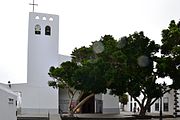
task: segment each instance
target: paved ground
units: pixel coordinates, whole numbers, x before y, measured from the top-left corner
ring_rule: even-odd
[[[163,118],[163,120],[180,120],[180,118]],[[149,120],[159,120],[159,117],[158,119],[153,118],[151,119]]]
[[[75,114],[75,117],[86,118],[125,118],[130,117],[135,113],[129,112],[122,112],[119,114]],[[58,114],[51,114],[50,116],[50,120],[61,120],[60,115]],[[46,117],[49,115],[19,115],[22,117]],[[176,118],[163,118],[163,120],[180,120],[180,117]],[[158,119],[153,118],[153,119],[150,120],[159,120],[159,117]],[[158,114],[154,114],[152,115],[158,116]]]
[[[124,118],[127,117],[125,118],[129,117],[133,117],[131,116],[135,114],[131,112],[122,112],[119,114],[75,114],[75,117],[86,118]],[[59,116],[60,115],[55,114],[57,115],[51,115],[50,117],[51,119],[49,120],[61,120]],[[163,118],[163,120],[180,120],[180,118]],[[158,116],[160,114],[153,114],[154,116]],[[153,119],[150,120],[159,120],[159,117],[158,119],[153,118]]]
[[[50,120],[61,120],[61,119],[59,114],[52,114],[54,115],[50,115]]]

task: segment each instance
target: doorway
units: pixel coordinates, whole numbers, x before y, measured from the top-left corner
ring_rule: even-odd
[[[92,97],[82,105],[81,110],[80,108],[81,113],[95,113],[95,96]],[[80,102],[82,100],[90,94],[85,94],[81,97]]]

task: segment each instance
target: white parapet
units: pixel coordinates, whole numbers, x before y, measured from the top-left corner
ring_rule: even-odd
[[[17,108],[16,110],[16,104],[17,98],[16,94],[9,89],[1,85],[0,86],[0,119],[3,120],[17,120],[16,113]]]

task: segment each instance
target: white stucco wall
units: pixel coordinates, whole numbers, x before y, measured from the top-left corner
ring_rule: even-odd
[[[59,30],[59,16],[57,15],[48,14],[31,12],[29,14],[28,45],[28,55],[27,76],[27,84],[23,86],[23,90],[18,88],[22,86],[16,86],[16,89],[20,89],[18,90],[22,92],[22,112],[40,112],[38,113],[56,112],[57,114],[58,102],[58,97],[57,90],[53,89],[48,86],[48,81],[52,79],[48,75],[49,68],[52,66],[57,66],[58,64],[58,60],[59,56],[58,52]],[[40,24],[41,28],[41,34],[35,34],[35,26]],[[49,35],[45,35],[45,27],[50,25],[51,29],[51,34]]]
[[[103,111],[103,99],[102,101],[103,94],[96,94],[95,97],[95,113],[102,113]]]
[[[59,54],[58,63],[59,66],[62,62],[68,61],[71,61],[71,56],[63,55]]]
[[[17,120],[16,113],[16,102],[17,98],[16,94],[11,91],[11,90],[4,87],[0,85],[0,119],[3,120]],[[12,101],[9,100],[11,99]]]
[[[29,15],[29,21],[28,40],[28,57],[27,76],[27,80],[28,84],[33,84],[37,86],[47,86],[47,82],[51,79],[50,78],[47,73],[48,73],[50,67],[53,66],[57,66],[59,61],[58,47],[59,41],[59,16],[57,15],[47,14],[30,12]],[[35,27],[36,25],[40,25],[41,27],[41,34],[37,35],[36,33],[35,35]],[[51,28],[51,35],[45,35],[45,28],[46,26],[50,26]],[[53,20],[54,21],[49,20],[51,17]],[[43,18],[46,18],[46,20],[43,20]],[[38,17],[39,19],[36,18]]]
[[[21,105],[21,110],[20,114],[47,114],[48,112],[51,113],[57,113],[58,107],[58,93],[57,89],[54,89],[50,87],[41,86],[43,87],[36,86],[31,84],[32,85],[26,84],[12,84],[12,88],[10,88],[14,91],[19,92],[21,93],[22,101],[20,107]]]
[[[57,113],[58,111],[58,89],[55,89],[51,87],[49,87],[47,81],[51,80],[53,79],[49,77],[47,78],[49,79],[45,79],[46,81],[42,86],[41,83],[42,82],[37,81],[36,83],[32,83],[31,81],[27,83],[19,84],[12,84],[12,88],[10,88],[14,91],[21,93],[22,97],[21,102],[22,100],[20,107],[21,105],[21,114],[47,114],[48,112],[51,113]],[[68,56],[62,55],[58,55],[59,59],[61,59],[59,62],[59,64],[64,61],[66,61],[70,59],[70,57]],[[67,93],[63,95],[63,93],[60,93],[61,97],[59,98],[67,98]],[[43,74],[48,74],[48,71],[45,71],[47,72]]]
[[[120,112],[119,105],[119,98],[117,96],[111,95],[110,95],[108,90],[107,94],[103,94],[102,98],[103,102],[103,113],[119,113]]]

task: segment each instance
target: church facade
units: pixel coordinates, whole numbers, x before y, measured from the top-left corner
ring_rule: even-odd
[[[10,89],[18,95],[17,100],[18,114],[41,114],[54,113],[58,113],[60,108],[63,112],[67,112],[68,105],[69,101],[66,89],[60,89],[59,91],[48,86],[48,81],[52,79],[48,75],[49,68],[52,66],[59,66],[62,62],[71,60],[72,57],[58,54],[59,34],[59,16],[57,15],[40,13],[30,12],[29,14],[28,37],[28,53],[27,76],[27,83],[17,84],[12,84]],[[99,94],[94,96],[82,106],[81,111],[83,113],[119,113],[120,110],[119,105],[119,100],[117,96],[113,96],[108,94]],[[174,114],[174,91],[172,90],[171,92],[164,95],[162,99],[163,103],[162,109],[164,114]],[[133,112],[133,108],[138,106],[137,102],[135,101],[129,96],[129,101],[125,109],[126,111]],[[148,112],[155,113],[159,113],[160,107],[160,102],[158,99],[151,107]],[[179,95],[177,95],[177,101],[179,101]],[[76,104],[76,99],[73,100],[74,104]],[[180,103],[177,102],[178,107]]]
[[[58,90],[48,86],[48,81],[52,79],[48,75],[49,68],[52,66],[59,66],[62,62],[71,60],[72,57],[58,54],[59,34],[59,17],[58,15],[39,13],[33,12],[29,12],[28,39],[28,50],[27,79],[27,83],[17,84],[12,84],[11,89],[17,93],[18,93],[18,114],[41,114],[54,113],[58,113],[58,108],[60,108],[63,112],[67,112],[67,104],[69,99],[67,95],[66,90],[60,90],[58,93]],[[83,107],[84,113],[119,113],[119,108],[118,104],[119,102],[118,98],[107,94],[102,94],[100,95],[96,95],[86,103]]]
[[[31,12],[29,14],[28,36],[28,50],[27,79],[27,83],[19,84],[13,84],[11,89],[14,91],[19,92],[21,97],[20,103],[18,110],[19,110],[21,114],[38,113],[57,113],[58,96],[57,92],[59,92],[57,90],[49,87],[48,85],[48,81],[52,79],[48,76],[49,67],[53,66],[57,66],[61,63],[59,63],[59,58],[63,61],[65,61],[71,59],[67,56],[65,57],[58,54],[59,34],[59,16],[50,14],[47,14]]]

